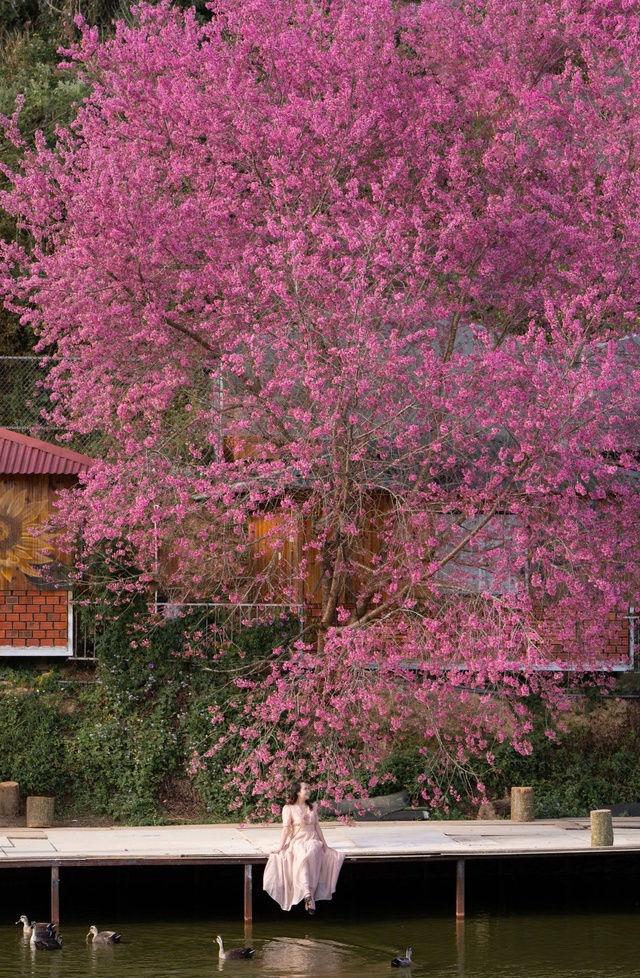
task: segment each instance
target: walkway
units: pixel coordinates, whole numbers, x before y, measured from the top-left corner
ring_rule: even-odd
[[[142,827],[19,829],[0,828],[0,866],[85,864],[101,865],[130,863],[262,863],[278,842],[281,833],[278,825],[209,824]],[[561,819],[526,823],[512,823],[508,821],[469,821],[359,822],[350,825],[323,821],[323,829],[329,845],[344,853],[348,860],[378,860],[498,857],[577,853],[590,851],[589,819]],[[614,849],[640,850],[640,818],[614,818]]]
[[[271,849],[277,845],[281,830],[279,825],[212,824],[141,827],[72,827],[44,829],[4,828],[0,837],[0,868],[51,867],[51,920],[60,921],[59,893],[61,868],[84,866],[241,864],[244,868],[244,917],[246,924],[252,920],[253,866],[264,863]],[[564,819],[517,823],[506,821],[466,821],[362,822],[351,824],[323,821],[323,831],[330,846],[344,853],[348,862],[452,860],[456,867],[456,917],[461,920],[465,913],[465,864],[469,859],[549,856],[554,855],[597,855],[640,851],[640,818],[614,818],[614,846],[610,848],[591,848],[588,819]]]

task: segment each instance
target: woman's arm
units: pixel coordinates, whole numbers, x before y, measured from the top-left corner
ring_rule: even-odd
[[[283,827],[279,847],[270,851],[274,854],[277,854],[285,849],[288,843],[288,839],[291,833],[292,827],[290,813],[286,807],[283,810]]]
[[[321,826],[319,820],[318,812],[316,806],[316,831],[319,838],[323,845],[323,849],[327,849],[328,846],[324,837]]]

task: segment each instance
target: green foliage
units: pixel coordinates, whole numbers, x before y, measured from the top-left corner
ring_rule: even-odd
[[[148,823],[157,820],[159,813],[157,791],[164,777],[177,769],[179,762],[177,739],[173,726],[173,702],[171,697],[163,694],[153,702],[149,709],[137,715],[134,710],[119,708],[101,687],[96,687],[85,702],[85,721],[79,727],[69,746],[70,761],[74,769],[75,807],[98,816],[106,816],[119,820]]]
[[[193,669],[188,698],[188,706],[181,714],[180,735],[188,770],[209,817],[221,819],[229,818],[231,806],[239,801],[223,787],[228,780],[228,770],[238,758],[239,742],[231,738],[222,749],[207,757],[219,738],[219,729],[212,724],[212,710],[219,710],[223,716],[227,732],[231,723],[240,728],[244,715],[244,696],[235,683],[235,679],[250,676],[253,681],[266,675],[273,650],[284,645],[299,632],[299,621],[295,618],[284,617],[269,623],[258,623],[240,630],[234,642],[226,645],[224,653]],[[251,799],[244,799],[235,809],[238,818],[250,813]],[[201,758],[201,762],[192,767],[193,757]]]
[[[0,780],[18,780],[23,794],[53,794],[59,797],[65,796],[71,785],[65,719],[50,694],[37,688],[24,692],[12,688],[0,697]]]
[[[57,52],[63,41],[61,25],[47,17],[40,17],[40,31],[33,30],[34,20],[38,20],[38,5],[30,0],[0,0],[0,77],[0,113],[10,117],[15,110],[16,98],[21,94],[24,98],[24,104],[20,117],[20,129],[28,144],[32,142],[37,130],[41,130],[50,144],[54,142],[56,125],[68,123],[73,118],[76,104],[80,102],[85,92],[85,86],[73,75],[56,67],[61,59]],[[0,354],[18,355],[30,352],[33,345],[33,336],[28,328],[20,324],[18,316],[0,306]],[[4,240],[24,241],[11,216],[0,210],[0,235]],[[14,169],[18,169],[21,152],[0,135],[0,151],[4,163]]]
[[[430,817],[463,818],[474,817],[478,806],[471,798],[473,782],[476,778],[485,785],[488,798],[492,800],[507,798],[512,786],[525,785],[534,787],[537,818],[586,817],[592,808],[640,802],[640,702],[602,698],[591,693],[582,703],[585,711],[576,715],[569,731],[558,741],[546,736],[546,717],[541,706],[531,738],[533,751],[524,756],[507,744],[497,747],[493,763],[472,760],[468,766],[452,766],[450,791],[444,797],[450,809],[445,813],[433,811]],[[425,771],[425,761],[418,742],[391,753],[379,773],[387,779],[383,781],[385,791],[407,790],[417,804],[421,801],[420,775]],[[622,676],[617,689],[635,696],[640,690],[638,676]]]
[[[485,782],[491,797],[498,798],[507,795],[512,785],[530,785],[535,789],[536,817],[542,818],[587,816],[590,809],[608,805],[636,802],[640,799],[640,738],[632,728],[622,732],[620,738],[605,744],[598,743],[597,727],[599,714],[593,713],[590,726],[573,730],[559,743],[549,740],[541,730],[534,735],[534,752],[525,758],[506,746],[498,752],[494,767],[486,771]]]
[[[205,638],[201,613],[166,621],[149,620],[143,599],[134,599],[126,606],[93,605],[82,612],[86,623],[96,627],[98,664],[94,680],[70,685],[61,682],[64,671],[58,668],[45,673],[6,666],[0,689],[0,779],[19,781],[21,793],[53,793],[58,798],[58,811],[66,815],[104,817],[131,823],[152,823],[167,818],[159,799],[167,779],[186,782],[192,777],[203,805],[198,817],[229,819],[232,799],[224,790],[224,766],[233,760],[232,747],[190,775],[193,752],[205,753],[216,737],[209,708],[220,705],[228,716],[241,716],[242,698],[233,680],[245,674],[264,671],[274,648],[297,632],[298,622],[288,619],[241,629],[235,642],[222,649]],[[183,655],[185,646],[200,650],[190,658]]]
[[[183,816],[214,820],[229,819],[231,806],[236,800],[223,788],[240,749],[232,738],[217,752],[218,727],[212,723],[212,710],[224,718],[224,726],[243,724],[244,697],[235,680],[267,676],[273,650],[297,635],[298,621],[285,618],[240,629],[233,641],[222,645],[199,611],[174,619],[149,619],[144,599],[135,597],[128,605],[93,604],[82,612],[87,624],[96,629],[98,665],[79,682],[65,678],[64,666],[44,672],[7,665],[0,674],[0,779],[19,781],[22,793],[54,793],[58,800],[58,811],[66,815],[104,817],[119,821],[148,824],[172,817],[161,801],[174,784],[187,785],[201,805]],[[537,817],[585,816],[591,807],[640,801],[640,708],[635,701],[595,701],[576,720],[560,744],[545,736],[543,714],[532,736],[533,752],[525,757],[506,745],[497,750],[494,764],[475,765],[474,772],[485,784],[490,799],[505,797],[513,784],[534,786]],[[407,790],[418,804],[425,761],[419,744],[403,739],[378,772],[380,792]],[[475,809],[469,798],[468,772],[455,769],[446,818],[473,816]],[[249,813],[252,801],[248,797],[233,811],[236,818]]]
[[[406,749],[392,752],[381,767],[380,773],[384,792],[393,793],[405,790],[414,798],[419,799],[421,787],[418,779],[424,771],[424,759],[417,746],[412,750]]]

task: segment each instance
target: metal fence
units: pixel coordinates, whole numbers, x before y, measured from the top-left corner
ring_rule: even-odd
[[[186,603],[154,602],[149,605],[149,614],[173,621],[184,619],[185,632],[198,632],[200,642],[210,649],[223,648],[236,643],[242,631],[250,627],[274,625],[280,622],[285,623],[294,619],[302,631],[304,607],[296,605],[274,604]],[[74,658],[80,661],[95,661],[97,648],[103,623],[92,621],[88,623],[83,620],[83,616],[74,616]]]
[[[0,427],[29,434],[35,430],[43,430],[47,427],[42,417],[42,411],[48,406],[48,398],[42,384],[46,376],[43,358],[35,356],[0,356]]]
[[[47,420],[46,415],[50,402],[45,385],[47,358],[32,355],[28,356],[0,356],[0,427],[54,443],[62,442],[66,447],[91,456],[97,456],[104,453],[105,437],[99,432],[83,435],[74,435],[72,439],[62,438],[64,432]]]

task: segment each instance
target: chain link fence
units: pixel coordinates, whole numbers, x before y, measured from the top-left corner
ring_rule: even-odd
[[[35,356],[0,356],[0,427],[29,434],[36,429],[44,429],[45,425],[42,418],[42,411],[47,407],[48,399],[42,385],[46,375],[43,358]]]
[[[0,427],[54,443],[62,443],[65,447],[92,456],[100,454],[103,440],[99,434],[92,434],[84,436],[75,435],[71,441],[61,439],[62,430],[46,420],[46,412],[50,404],[48,393],[45,386],[46,374],[46,358],[32,355],[26,356],[0,356]]]

